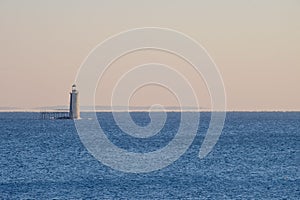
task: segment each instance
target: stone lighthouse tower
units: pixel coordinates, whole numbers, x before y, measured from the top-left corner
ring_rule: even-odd
[[[76,89],[76,85],[74,83],[72,86],[72,92],[70,94],[70,100],[69,117],[72,119],[78,119],[80,118],[80,114],[79,99],[79,93]]]

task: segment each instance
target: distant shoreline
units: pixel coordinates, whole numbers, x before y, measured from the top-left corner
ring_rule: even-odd
[[[199,106],[181,106],[183,107],[175,106],[154,107],[148,106],[105,106],[101,105],[89,106],[82,105],[80,108],[81,112],[110,112],[155,112],[300,112],[300,110],[284,109],[277,109],[272,110],[272,109],[261,110],[257,109],[249,110],[246,109],[242,110],[226,109],[228,110],[218,110],[216,109],[212,111],[211,108],[208,108]],[[48,112],[69,112],[69,106],[65,105],[58,105],[54,106],[46,106],[29,108],[15,107],[0,107],[0,112],[29,112],[33,113]]]
[[[94,110],[96,111],[90,110],[82,110],[81,113],[100,112],[105,112],[109,113],[114,112],[226,112],[230,113],[235,112],[250,112],[255,113],[266,112],[264,113],[271,112],[276,112],[280,113],[289,112],[300,112],[300,110],[233,110],[221,111],[215,110],[217,111],[205,110],[169,110],[165,109],[167,110]],[[50,112],[70,112],[66,110],[0,110],[0,113],[31,113]]]

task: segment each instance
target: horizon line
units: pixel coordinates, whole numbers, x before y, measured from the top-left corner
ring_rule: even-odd
[[[150,112],[148,113],[153,112],[300,112],[300,110],[245,110],[247,109],[243,110],[211,110],[207,109],[195,110],[190,110],[186,109],[178,110],[173,109],[167,110],[169,109],[151,110],[135,110],[131,109],[127,110],[103,110],[97,109],[95,110],[83,110],[79,111],[82,113],[99,112]],[[29,113],[51,112],[69,112],[69,110],[58,110],[52,109],[46,110],[26,109],[22,109],[4,110],[0,109],[0,113],[12,112]]]

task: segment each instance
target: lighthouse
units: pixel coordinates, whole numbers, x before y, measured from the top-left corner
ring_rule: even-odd
[[[80,114],[79,99],[79,93],[76,88],[76,86],[74,83],[72,86],[72,92],[70,94],[70,100],[69,117],[72,119],[78,119],[80,118]]]

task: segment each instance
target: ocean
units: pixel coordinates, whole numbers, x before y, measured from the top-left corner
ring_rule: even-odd
[[[207,131],[211,114],[207,112],[201,113],[200,121],[197,133],[191,145],[183,155],[173,163],[162,169],[147,173],[128,173],[116,170],[103,164],[92,156],[81,142],[73,120],[43,120],[39,119],[38,113],[31,113],[1,112],[0,117],[0,199],[300,199],[300,112],[228,112],[221,136],[211,152],[203,160],[198,157],[200,147]],[[179,126],[181,113],[177,112],[168,112],[165,125],[161,131],[151,138],[136,138],[125,134],[116,124],[111,112],[97,113],[99,122],[108,138],[117,146],[127,151],[136,152],[150,152],[163,147],[174,137]],[[144,112],[130,113],[136,124],[144,126],[150,123],[149,113]]]

